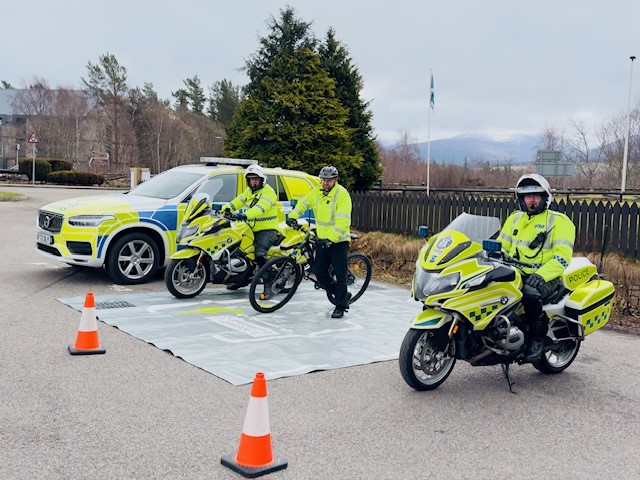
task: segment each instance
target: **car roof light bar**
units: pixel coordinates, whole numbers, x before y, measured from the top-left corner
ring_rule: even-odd
[[[225,165],[246,166],[254,164],[258,164],[257,160],[216,157],[200,157],[200,162],[205,164],[209,166],[216,165]]]

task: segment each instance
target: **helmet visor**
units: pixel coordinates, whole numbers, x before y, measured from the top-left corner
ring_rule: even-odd
[[[521,186],[516,189],[517,195],[536,194],[544,194],[547,192],[546,191],[542,186],[538,185],[524,185],[526,186]]]

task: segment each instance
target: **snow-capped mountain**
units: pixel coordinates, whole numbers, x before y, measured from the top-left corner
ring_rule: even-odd
[[[514,134],[495,135],[473,134],[462,134],[451,138],[431,141],[431,161],[437,163],[464,165],[465,161],[471,165],[479,160],[503,164],[509,161],[513,164],[534,163],[540,137],[536,135]],[[426,161],[428,145],[426,141],[416,144],[421,157]]]

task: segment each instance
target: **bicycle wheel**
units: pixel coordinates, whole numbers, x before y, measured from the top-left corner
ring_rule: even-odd
[[[372,267],[371,260],[365,254],[358,252],[354,252],[347,255],[347,290],[351,295],[349,302],[350,305],[360,298],[368,286],[370,282],[372,274]],[[336,305],[335,296],[327,291],[327,297],[332,304]]]
[[[252,306],[256,311],[263,313],[270,313],[284,306],[294,295],[302,279],[302,275],[301,270],[295,261],[289,256],[274,257],[264,264],[256,273],[251,284],[249,292],[249,299]]]

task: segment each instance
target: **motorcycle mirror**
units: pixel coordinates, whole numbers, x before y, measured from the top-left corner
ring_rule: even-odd
[[[501,242],[500,242],[496,240],[483,240],[483,249],[488,252],[497,252],[501,251]]]
[[[428,226],[423,225],[418,227],[418,235],[420,238],[424,238],[428,237],[429,233],[429,230]]]

